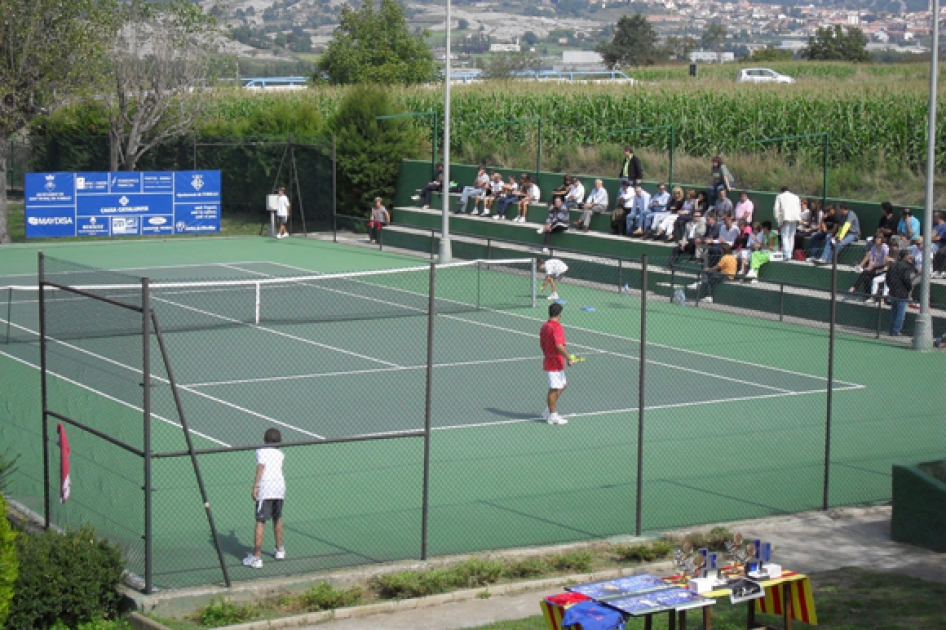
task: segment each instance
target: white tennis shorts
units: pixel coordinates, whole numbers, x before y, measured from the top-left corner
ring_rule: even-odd
[[[549,389],[558,390],[565,388],[566,384],[565,371],[548,371],[547,374],[548,375]]]

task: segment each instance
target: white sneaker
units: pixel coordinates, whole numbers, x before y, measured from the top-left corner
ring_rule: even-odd
[[[548,255],[550,252],[548,248],[544,247],[542,249],[542,253]]]
[[[482,213],[482,215],[483,217],[490,216],[490,211],[485,209],[484,210]]]
[[[419,195],[412,195],[411,198],[412,200],[416,201],[421,199],[421,196]]]
[[[855,265],[853,269],[854,269],[855,272],[859,273],[863,272],[863,268],[859,265]]]
[[[815,262],[816,258],[814,257],[808,257],[804,260],[807,260],[805,261],[811,263]]]
[[[427,205],[423,205],[422,208],[422,210],[428,210],[429,208],[429,206]]]
[[[518,222],[523,223],[527,222],[526,221],[526,217],[521,215],[518,218]]]
[[[557,413],[551,413],[547,419],[547,423],[551,425],[565,425],[569,422]]]
[[[698,281],[687,285],[688,290],[689,289],[698,289],[700,285],[700,281]]]
[[[757,279],[753,278],[750,280],[750,284],[758,284],[759,281]]]
[[[493,218],[495,220],[502,220],[503,218],[503,216],[498,214],[496,215],[494,215]]]
[[[477,216],[479,213],[480,212],[476,209],[473,209],[470,213],[471,216]]]
[[[543,227],[536,230],[537,233],[540,234],[544,233],[544,227]]]
[[[274,550],[274,559],[279,560],[284,560],[286,557],[286,553],[284,547],[279,547]]]
[[[755,270],[750,268],[750,270],[746,273],[745,277],[749,279],[756,278],[757,274],[756,274]]]
[[[557,292],[553,292],[546,298],[549,300],[555,300],[560,299],[558,294]]]
[[[705,303],[712,304],[713,302],[713,298],[708,296],[704,298],[701,300]]]
[[[252,568],[257,569],[261,569],[263,566],[262,559],[251,554],[243,560],[243,565]]]
[[[541,415],[543,419],[548,420],[550,413],[550,412],[547,406]]]

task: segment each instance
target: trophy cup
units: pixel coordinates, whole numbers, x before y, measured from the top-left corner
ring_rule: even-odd
[[[725,541],[726,550],[732,559],[735,565],[741,566],[744,572],[749,572],[751,561],[756,558],[757,552],[755,544],[751,543],[743,546],[744,541],[741,533],[736,533],[731,541]]]
[[[680,572],[682,578],[682,582],[693,592],[700,593],[710,590],[710,586],[709,581],[701,574],[706,561],[701,549],[694,552],[692,545],[688,542],[684,542],[682,549],[674,551],[674,560]]]

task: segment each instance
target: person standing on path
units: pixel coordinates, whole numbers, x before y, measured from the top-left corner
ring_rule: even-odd
[[[549,319],[542,327],[540,331],[540,343],[544,356],[543,368],[547,374],[548,382],[547,407],[542,415],[548,424],[566,425],[567,421],[557,412],[557,403],[559,398],[566,386],[565,369],[566,365],[573,365],[567,350],[564,330],[560,323],[563,306],[557,302],[549,305]]]
[[[279,231],[275,238],[281,239],[289,236],[286,229],[286,225],[290,210],[290,203],[288,197],[286,196],[284,187],[280,187],[278,190],[277,209],[276,211],[277,221],[279,225]]]
[[[254,551],[243,560],[243,565],[255,569],[260,569],[263,565],[261,558],[265,524],[268,520],[272,520],[275,534],[275,549],[272,556],[277,560],[285,560],[286,554],[283,544],[283,530],[282,513],[286,487],[282,469],[284,456],[280,449],[267,447],[256,450],[257,468],[251,495],[255,503],[255,512]],[[269,428],[264,434],[264,444],[277,444],[281,442],[281,435],[277,428]]]

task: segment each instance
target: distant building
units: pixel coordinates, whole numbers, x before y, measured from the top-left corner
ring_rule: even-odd
[[[599,65],[604,63],[603,57],[599,53],[592,51],[563,51],[562,56],[562,60],[563,64],[572,64],[581,65],[588,64]]]
[[[494,43],[490,45],[489,52],[520,52],[521,48],[519,44],[506,44]]]
[[[726,63],[735,61],[735,56],[733,52],[725,52],[719,53],[707,51],[695,51],[689,53],[690,61],[694,62],[715,63]]]

